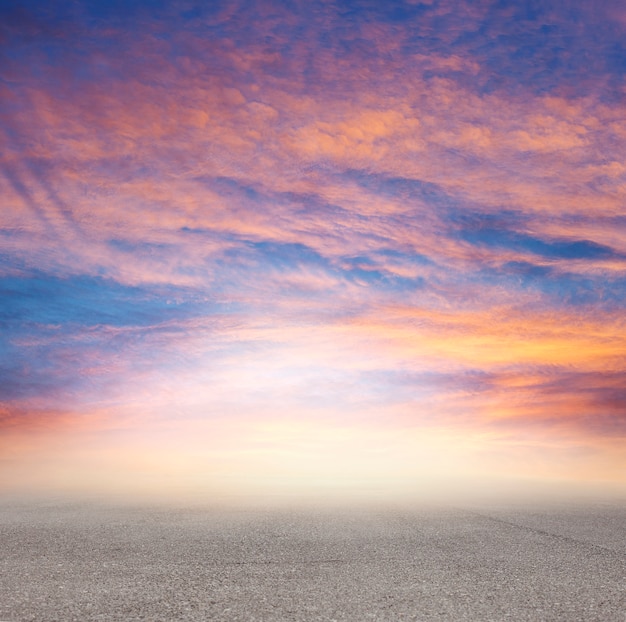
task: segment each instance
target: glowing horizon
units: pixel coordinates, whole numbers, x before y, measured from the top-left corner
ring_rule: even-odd
[[[172,497],[336,496],[417,498],[442,488],[561,485],[574,489],[626,493],[626,130],[624,99],[626,10],[619,1],[550,3],[350,0],[299,2],[248,0],[200,3],[142,1],[130,7],[93,0],[70,4],[35,0],[1,10],[0,254],[1,332],[0,346],[0,491]]]

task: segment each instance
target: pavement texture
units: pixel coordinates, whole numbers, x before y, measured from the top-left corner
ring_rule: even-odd
[[[542,509],[526,507],[422,510],[238,510],[103,508],[75,505],[0,505],[0,620],[13,622],[82,621],[339,621],[398,620],[501,621],[626,621],[626,507],[606,505]]]

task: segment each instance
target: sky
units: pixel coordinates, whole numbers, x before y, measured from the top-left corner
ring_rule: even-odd
[[[0,494],[33,493],[185,499],[387,498],[420,499],[438,491],[572,489],[626,493],[626,8],[622,0],[386,0],[229,0],[195,1],[2,0],[0,9]]]

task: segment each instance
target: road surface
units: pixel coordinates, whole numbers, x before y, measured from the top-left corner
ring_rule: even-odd
[[[626,621],[626,507],[601,503],[582,507],[409,510],[405,509],[301,510],[239,510],[107,508],[84,505],[33,505],[0,503],[0,620],[13,622],[92,621],[113,622],[230,621],[455,621]]]

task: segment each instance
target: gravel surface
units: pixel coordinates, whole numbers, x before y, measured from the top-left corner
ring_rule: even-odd
[[[503,508],[412,510],[293,511],[109,508],[75,505],[0,505],[0,621],[96,621],[259,621],[350,620],[525,621],[626,621],[626,507],[596,504],[585,508]]]

